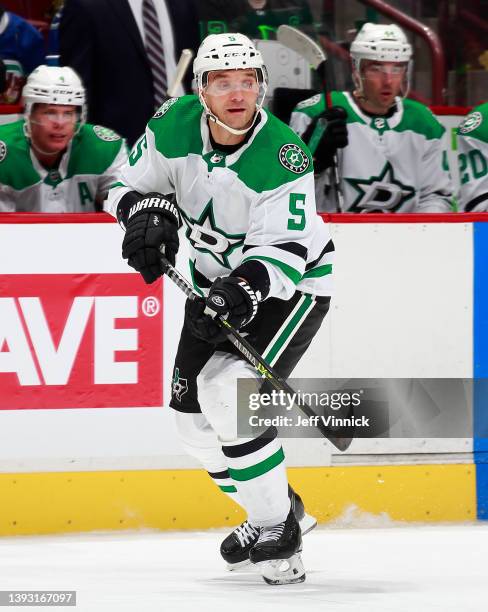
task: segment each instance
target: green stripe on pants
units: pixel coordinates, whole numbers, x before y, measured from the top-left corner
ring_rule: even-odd
[[[303,302],[276,341],[268,350],[264,355],[264,359],[269,363],[272,363],[275,356],[279,352],[283,345],[289,338],[292,333],[301,321],[303,316],[310,306],[312,302],[312,297],[309,295],[305,295]]]
[[[268,472],[281,463],[284,459],[284,453],[281,446],[278,451],[263,461],[247,468],[239,469],[228,468],[230,476],[237,481],[247,481],[262,475]]]

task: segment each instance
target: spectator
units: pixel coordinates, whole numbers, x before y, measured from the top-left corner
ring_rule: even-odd
[[[87,89],[89,116],[90,121],[108,126],[125,136],[131,146],[144,131],[147,122],[154,113],[155,108],[163,102],[168,83],[174,75],[177,60],[185,47],[195,49],[198,45],[198,24],[192,0],[66,0],[60,24],[60,64],[72,66],[80,75]],[[185,82],[186,91],[191,89],[191,80],[189,76]],[[149,37],[145,33],[148,28],[152,31]]]
[[[452,188],[447,162],[447,155],[442,148],[441,138],[445,130],[425,105],[404,98],[408,93],[412,50],[402,30],[397,25],[377,25],[368,23],[363,26],[351,46],[355,90],[351,92],[331,92],[332,108],[325,110],[325,96],[321,94],[299,103],[291,116],[291,125],[300,136],[315,149],[315,168],[321,173],[316,183],[317,199],[320,210],[350,212],[452,212]],[[342,207],[332,187],[329,172],[339,148],[338,167],[344,200]],[[316,150],[311,139],[319,118],[324,118],[326,127]]]
[[[21,17],[13,13],[6,11],[4,7],[0,4],[0,57],[4,62],[6,69],[7,86],[0,98],[0,104],[16,104],[19,100],[26,76],[32,72],[36,67],[44,62],[45,53],[43,37],[37,30]]]
[[[457,130],[458,138],[458,154],[460,177],[460,209],[466,212],[488,212],[488,102],[478,106],[466,117]]]
[[[23,98],[25,106],[25,119],[0,127],[0,212],[91,212],[101,209],[103,200],[110,186],[115,182],[116,172],[127,160],[127,152],[121,137],[107,128],[85,124],[85,91],[77,74],[70,68],[51,67],[42,65],[31,73],[23,90]]]

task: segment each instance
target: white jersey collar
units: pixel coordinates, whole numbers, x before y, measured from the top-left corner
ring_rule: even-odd
[[[66,179],[69,161],[73,139],[72,139],[61,159],[57,170],[62,180]],[[50,171],[45,168],[40,162],[35,154],[33,147],[30,145],[29,151],[33,167],[38,173],[43,182],[48,175]]]
[[[227,167],[235,163],[241,155],[253,142],[256,136],[264,126],[269,118],[264,110],[265,109],[259,109],[259,115],[260,119],[253,131],[249,140],[233,153],[226,156],[226,165]],[[208,124],[205,112],[203,112],[201,117],[200,124],[203,147],[202,156],[214,150],[214,148],[211,143]]]
[[[396,127],[400,122],[403,116],[404,109],[403,100],[402,98],[397,96],[395,100],[397,110],[391,116],[386,119],[389,127],[392,128]],[[353,95],[349,92],[344,92],[347,99],[351,107],[354,111],[366,124],[366,125],[370,126],[372,119],[372,117],[367,114],[363,112],[359,105],[355,102]]]

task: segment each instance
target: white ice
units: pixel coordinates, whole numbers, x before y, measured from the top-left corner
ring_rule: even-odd
[[[480,612],[488,610],[488,524],[464,524],[451,526],[392,526],[380,528],[340,528],[320,527],[305,537],[303,559],[307,572],[306,582],[299,585],[267,586],[256,572],[232,573],[226,571],[218,553],[218,547],[224,535],[223,531],[109,534],[0,538],[0,590],[77,590],[77,607],[48,608],[55,610],[72,610],[87,612],[157,612],[190,611],[194,612],[223,610],[252,612],[256,611],[299,612],[321,610],[336,612],[450,612]]]

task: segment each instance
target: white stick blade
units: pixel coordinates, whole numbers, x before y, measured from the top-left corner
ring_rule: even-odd
[[[277,40],[285,46],[293,50],[303,57],[316,69],[321,63],[327,59],[325,51],[312,39],[310,37],[294,27],[286,25],[279,25],[277,32]]]

